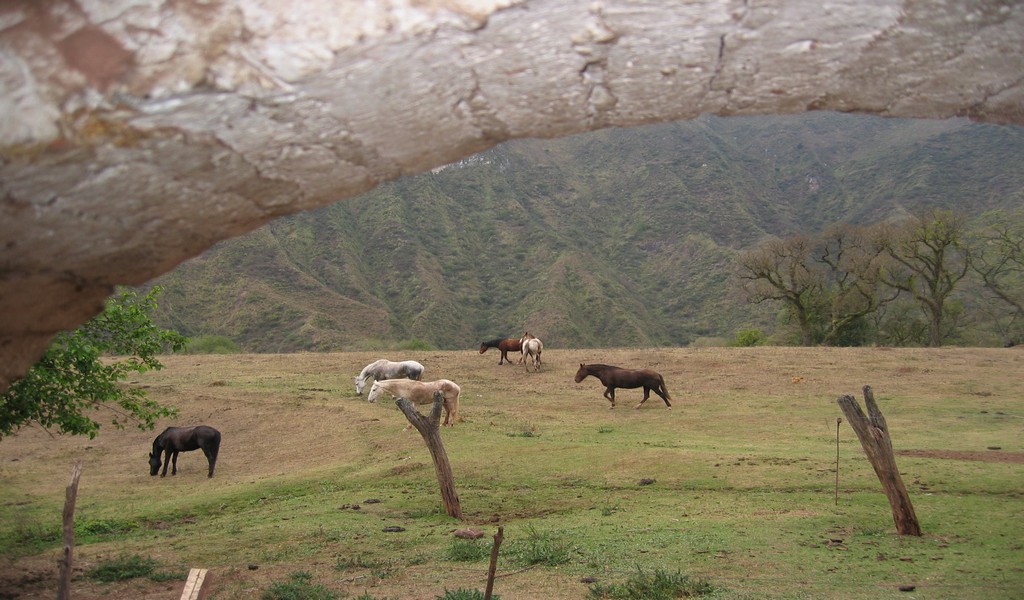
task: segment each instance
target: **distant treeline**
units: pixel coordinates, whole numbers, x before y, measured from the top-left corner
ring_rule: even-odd
[[[801,235],[767,240],[737,257],[737,275],[750,303],[776,302],[784,308],[774,337],[777,341],[813,345],[917,345],[937,347],[947,343],[969,343],[1015,345],[1024,341],[1024,211],[989,211],[973,221],[962,213],[934,208],[901,220],[860,227],[847,224],[835,225],[816,236]],[[763,343],[772,338],[745,330],[739,344]]]

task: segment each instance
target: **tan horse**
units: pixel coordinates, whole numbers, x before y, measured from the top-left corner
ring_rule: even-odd
[[[368,402],[376,402],[381,393],[385,392],[396,398],[403,397],[417,405],[432,404],[435,391],[441,391],[444,396],[444,406],[446,414],[443,424],[452,427],[459,418],[459,397],[462,389],[455,383],[446,379],[426,382],[404,379],[390,379],[386,380],[375,381],[371,387],[367,397]]]
[[[521,351],[522,354],[519,363],[526,363],[527,372],[530,368],[528,360],[532,360],[535,370],[539,372],[541,365],[541,353],[543,349],[543,342],[528,332],[525,332],[523,337],[520,339]]]

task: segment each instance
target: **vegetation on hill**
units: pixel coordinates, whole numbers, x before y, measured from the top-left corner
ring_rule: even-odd
[[[748,304],[735,275],[736,258],[767,238],[819,233],[838,221],[863,225],[914,214],[926,207],[953,208],[974,217],[988,210],[1024,207],[1024,130],[962,121],[912,121],[815,112],[789,118],[711,118],[630,129],[610,129],[556,140],[517,140],[425,174],[386,183],[362,196],[276,221],[243,238],[225,241],[157,281],[165,288],[157,321],[191,336],[224,336],[246,351],[345,350],[430,346],[447,349],[475,347],[480,340],[531,331],[553,346],[675,346],[733,337],[738,330],[774,331],[778,306]]]

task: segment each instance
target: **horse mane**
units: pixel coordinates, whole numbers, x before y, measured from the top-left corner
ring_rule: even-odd
[[[387,360],[382,358],[374,361],[366,365],[361,371],[359,375],[360,378],[365,379],[369,374],[371,370]]]

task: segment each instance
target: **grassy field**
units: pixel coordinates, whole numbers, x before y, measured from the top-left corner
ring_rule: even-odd
[[[180,408],[180,417],[163,425],[207,424],[222,430],[223,442],[216,475],[209,480],[201,452],[181,454],[177,477],[149,477],[146,457],[156,433],[105,428],[95,440],[53,437],[32,428],[0,442],[0,598],[53,598],[64,492],[73,460],[85,461],[78,499],[75,598],[178,598],[189,566],[211,569],[213,600],[257,598],[297,572],[343,597],[433,599],[458,588],[484,589],[491,536],[505,526],[495,593],[509,599],[588,598],[592,585],[623,583],[641,572],[682,573],[711,583],[711,598],[1019,598],[1024,588],[1024,352],[1018,349],[912,349],[748,348],[566,350],[548,347],[542,373],[528,373],[520,366],[497,365],[496,352],[408,352],[388,358],[420,360],[427,368],[425,379],[449,378],[462,385],[461,423],[442,432],[465,516],[461,523],[444,515],[429,453],[393,403],[370,404],[353,393],[352,377],[378,353],[200,356],[164,357],[165,369],[138,380],[154,398]],[[839,485],[836,493],[838,395],[859,395],[862,385],[870,383],[890,426],[898,462],[924,533],[921,538],[896,536],[889,506],[851,428],[839,427]],[[601,362],[660,370],[674,399],[671,411],[655,396],[637,411],[638,390],[619,390],[619,407],[610,411],[597,380],[572,381],[579,362]],[[86,575],[92,568],[136,555],[152,559],[164,576],[104,583]],[[472,526],[487,532],[477,543],[456,541],[453,530]]]

